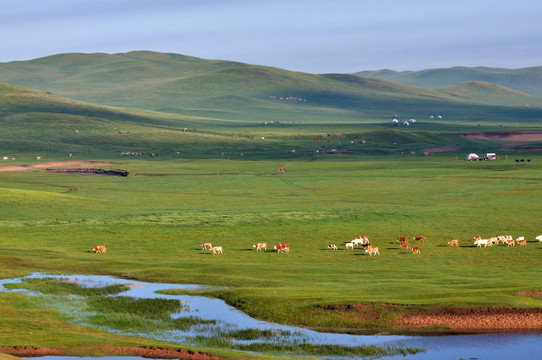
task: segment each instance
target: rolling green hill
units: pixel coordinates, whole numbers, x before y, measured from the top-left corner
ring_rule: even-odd
[[[395,81],[415,86],[433,88],[444,87],[462,82],[475,81],[481,81],[493,83],[499,85],[535,96],[542,97],[542,66],[527,68],[511,69],[484,67],[456,67],[448,68],[430,69],[419,71],[403,71],[399,72],[391,70],[363,71],[356,73],[357,75]]]
[[[223,61],[206,60],[180,55],[149,52],[133,52],[125,54],[62,54],[29,61],[0,64],[0,80],[14,85],[0,83],[0,121],[3,127],[0,149],[5,154],[46,152],[45,153],[112,156],[124,151],[154,152],[172,157],[278,158],[306,156],[311,157],[316,151],[366,155],[409,153],[436,146],[488,148],[484,140],[465,139],[458,135],[465,132],[535,130],[542,118],[542,99],[490,83],[471,81],[437,89],[420,88],[395,82],[346,74],[326,74],[318,75],[288,71],[276,68]],[[413,127],[393,126],[390,120],[396,116],[404,120],[417,117],[418,121]]]
[[[242,63],[201,59],[179,55],[140,51],[123,54],[62,54],[29,61],[0,64],[0,81],[49,92],[65,97],[102,105],[135,108],[232,120],[283,121],[358,122],[362,119],[387,118],[397,113],[412,117],[424,117],[437,112],[461,118],[486,112],[486,105],[495,106],[498,97],[498,105],[509,107],[522,107],[527,104],[542,106],[542,99],[496,87],[485,87],[481,93],[472,97],[472,87],[465,96],[458,89],[452,93],[447,89],[427,89],[404,85],[400,83],[341,74],[316,75]]]

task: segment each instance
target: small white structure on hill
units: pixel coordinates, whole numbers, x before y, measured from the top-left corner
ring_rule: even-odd
[[[486,159],[489,160],[496,160],[497,158],[495,153],[487,153],[486,155]]]
[[[471,161],[476,161],[480,159],[480,157],[478,155],[474,153],[471,153],[467,155],[466,160]]]
[[[392,120],[392,124],[398,124],[399,122],[399,120],[395,118]]]

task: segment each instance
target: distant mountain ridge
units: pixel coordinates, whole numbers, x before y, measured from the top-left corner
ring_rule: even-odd
[[[370,77],[398,82],[419,87],[432,88],[438,88],[452,85],[463,82],[472,81],[482,81],[492,83],[535,96],[542,97],[542,66],[513,69],[485,67],[459,67],[429,69],[418,71],[395,71],[387,69],[374,71],[360,71],[355,74],[359,76]]]

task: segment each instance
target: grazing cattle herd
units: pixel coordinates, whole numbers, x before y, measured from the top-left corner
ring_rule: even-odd
[[[474,236],[474,241],[473,245],[478,248],[484,247],[485,248],[500,244],[510,246],[518,245],[523,246],[527,245],[527,241],[524,236],[520,236],[515,239],[510,235],[500,235],[493,237],[483,238],[480,236]],[[375,255],[380,255],[379,248],[371,245],[368,236],[359,236],[352,240],[345,242],[344,246],[346,250],[353,250],[359,246],[370,256]],[[411,247],[407,236],[397,237],[398,250],[411,250],[413,254],[420,254],[420,246]],[[224,251],[222,246],[214,246],[210,243],[201,243],[199,249],[210,251],[212,255],[223,254]],[[277,243],[272,247],[278,253],[290,253],[290,248],[288,243]],[[256,243],[251,246],[258,251],[267,252],[267,243]],[[106,253],[107,249],[105,245],[98,245],[93,247],[92,251],[96,253]],[[448,247],[459,247],[459,240],[456,239],[447,241]],[[338,246],[334,243],[327,245],[327,249],[332,250],[339,250]],[[426,239],[422,236],[414,236],[413,240],[424,243]],[[542,243],[542,234],[534,238],[540,243]]]

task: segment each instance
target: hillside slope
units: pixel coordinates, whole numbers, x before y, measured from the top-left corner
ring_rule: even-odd
[[[122,152],[139,152],[160,154],[160,158],[182,158],[263,159],[314,158],[315,154],[385,155],[416,152],[431,148],[457,149],[461,147],[473,149],[488,147],[484,139],[462,137],[463,133],[512,129],[538,130],[542,111],[535,108],[512,108],[506,112],[503,106],[461,106],[462,111],[478,109],[476,121],[460,119],[424,119],[412,126],[395,126],[388,120],[341,122],[332,117],[325,122],[315,120],[303,104],[299,114],[306,117],[304,123],[274,123],[270,125],[252,120],[228,120],[96,105],[64,98],[41,91],[0,83],[0,123],[2,127],[0,138],[0,153],[4,156],[32,158],[38,156],[66,157],[73,153],[76,159],[105,158],[119,158]],[[390,99],[388,92],[400,90],[396,97],[401,98],[401,91],[406,91],[411,87],[348,75],[328,75],[327,78],[342,82],[343,91],[360,87],[360,83],[371,84],[373,103],[380,96],[381,106]],[[467,83],[438,90],[450,96],[460,95],[474,97],[478,94],[501,92],[510,96],[524,96],[505,89],[493,89],[497,86],[485,83]],[[339,97],[319,100],[338,106],[350,100]],[[238,99],[238,106],[246,108],[242,100],[233,96],[222,100],[227,105]],[[442,95],[435,95],[433,102],[442,106]],[[276,113],[279,106],[270,110]],[[312,110],[327,113],[319,108]],[[459,99],[453,105],[461,104]]]
[[[0,83],[0,122],[2,129],[0,140],[0,150],[4,154],[10,154],[35,152],[66,155],[75,153],[80,156],[86,154],[106,153],[110,156],[125,151],[159,152],[165,148],[180,150],[191,146],[195,143],[204,143],[214,147],[218,141],[203,135],[204,131],[200,128],[215,120],[211,119],[102,106],[64,98],[41,91]],[[198,153],[205,154],[207,149],[203,149]],[[228,143],[227,139],[223,139],[221,143]]]
[[[523,108],[526,104],[542,106],[542,99],[518,93],[511,94],[506,88],[485,88],[482,94],[464,96],[458,91],[451,93],[447,90],[419,88],[388,81],[341,74],[316,75],[242,63],[200,59],[181,55],[139,51],[123,54],[62,54],[29,61],[0,64],[0,81],[28,87],[95,104],[152,110],[233,120],[251,120],[266,121],[270,120],[315,121],[358,121],[362,118],[389,117],[396,113],[406,113],[410,116],[424,116],[437,112],[463,117],[484,112],[487,105]],[[495,98],[502,99],[496,103]]]
[[[542,66],[516,69],[495,68],[487,67],[456,67],[448,68],[430,69],[419,71],[403,71],[399,72],[391,70],[363,71],[356,73],[356,75],[400,82],[406,84],[422,87],[433,88],[443,87],[463,82],[474,81],[480,81],[493,83],[505,87],[539,97],[542,97]]]

